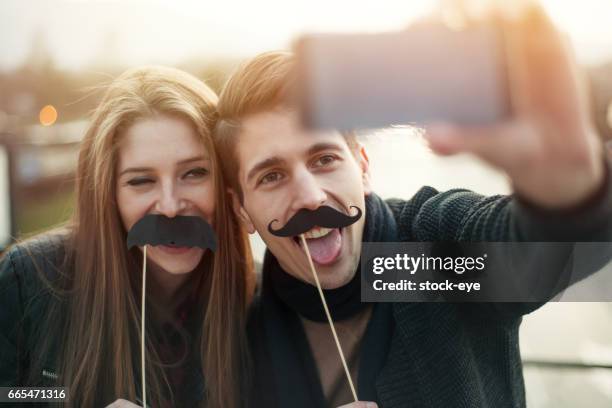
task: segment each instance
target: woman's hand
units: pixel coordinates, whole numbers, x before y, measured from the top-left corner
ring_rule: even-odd
[[[359,401],[360,402],[355,402],[338,407],[339,408],[378,408],[377,404],[373,402]]]
[[[142,407],[131,402],[123,399],[118,399],[112,403],[105,408],[142,408]]]
[[[504,172],[510,177],[515,192],[535,204],[545,208],[560,209],[578,205],[589,197],[602,185],[604,177],[603,148],[591,122],[585,81],[579,71],[572,51],[564,36],[559,33],[540,6],[531,0],[507,2],[508,7],[520,5],[519,10],[497,10],[498,19],[505,33],[509,82],[514,113],[512,118],[495,125],[476,127],[446,125],[430,126],[425,136],[432,150],[440,155],[451,155],[464,152],[474,154]]]

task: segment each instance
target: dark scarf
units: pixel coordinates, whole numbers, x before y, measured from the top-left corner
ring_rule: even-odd
[[[264,281],[264,288],[268,285],[283,302],[297,313],[312,321],[323,322],[327,319],[316,287],[300,280],[286,273],[280,266],[277,260],[267,249],[263,261]],[[370,194],[366,199],[365,223],[362,242],[388,242],[397,240],[396,224],[390,209],[381,198],[374,194]],[[341,321],[356,315],[368,305],[361,302],[360,278],[361,276],[360,263],[352,280],[340,288],[323,290],[331,314],[334,321]]]
[[[297,313],[315,321],[326,321],[317,289],[292,277],[282,270],[274,256],[266,252],[263,269],[263,282],[260,303],[251,317],[249,331],[255,370],[250,406],[271,408],[291,406],[297,408],[327,407],[327,403],[321,386],[317,368],[305,333]],[[377,401],[376,379],[385,363],[393,330],[393,323],[390,304],[383,303],[375,305],[361,345],[359,375],[357,386],[360,400]],[[384,201],[378,196],[372,194],[366,198],[365,224],[362,242],[397,242],[397,227],[392,212]],[[356,271],[354,279],[342,288],[324,291],[332,314],[337,319],[347,318],[359,312],[365,306],[360,303],[360,270]]]

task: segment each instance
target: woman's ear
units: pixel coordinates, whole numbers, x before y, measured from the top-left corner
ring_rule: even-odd
[[[358,159],[358,163],[362,173],[362,180],[364,192],[367,197],[372,191],[370,179],[369,158],[366,150],[363,144],[358,142],[358,150],[359,154],[357,158]]]
[[[230,196],[233,210],[235,214],[240,221],[246,229],[249,234],[253,234],[256,231],[252,222],[248,214],[244,208],[240,199],[239,194],[232,189],[228,189],[228,193]]]

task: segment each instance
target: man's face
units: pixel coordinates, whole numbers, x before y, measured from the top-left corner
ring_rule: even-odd
[[[350,148],[345,139],[339,132],[308,132],[300,128],[296,113],[285,110],[275,110],[252,115],[244,119],[237,147],[237,153],[240,168],[238,177],[243,193],[243,203],[234,193],[234,206],[250,233],[257,231],[285,271],[299,279],[314,284],[314,279],[299,237],[278,237],[268,232],[268,226],[274,219],[273,229],[279,229],[300,209],[315,210],[324,204],[350,216],[357,214],[354,205],[363,210],[364,214],[358,221],[348,227],[333,229],[315,227],[304,235],[322,286],[327,289],[339,287],[349,282],[354,275],[359,261],[365,217],[365,194],[369,194],[368,159],[362,147]]]

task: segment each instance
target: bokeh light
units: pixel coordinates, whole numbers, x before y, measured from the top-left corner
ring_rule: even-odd
[[[51,126],[56,122],[58,117],[58,113],[56,109],[53,105],[45,105],[41,110],[39,116],[40,123],[44,126]]]

